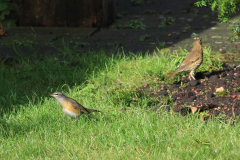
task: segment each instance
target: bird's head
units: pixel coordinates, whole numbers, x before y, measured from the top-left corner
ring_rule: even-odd
[[[63,95],[65,95],[61,92],[57,91],[58,92],[55,92],[49,95],[50,96],[57,98],[55,97],[59,97]]]
[[[57,99],[58,102],[60,103],[66,99],[67,98],[62,92],[56,91],[58,92],[55,92],[49,95],[50,96],[51,96]]]
[[[201,46],[202,44],[201,39],[198,39],[194,41],[193,45],[194,47],[197,46]]]

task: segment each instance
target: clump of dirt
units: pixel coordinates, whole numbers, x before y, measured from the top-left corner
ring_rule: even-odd
[[[192,112],[196,112],[208,111],[207,114],[211,116],[215,117],[219,115],[225,116],[229,118],[234,118],[240,114],[240,67],[233,68],[227,67],[219,71],[214,71],[210,73],[202,73],[198,72],[195,76],[196,80],[189,80],[189,78],[181,78],[181,82],[170,84],[162,85],[158,86],[157,92],[151,89],[150,85],[146,85],[140,88],[141,93],[149,94],[156,97],[162,102],[164,96],[171,96],[173,103],[168,106],[160,106],[166,108],[170,111],[179,112],[183,115]]]

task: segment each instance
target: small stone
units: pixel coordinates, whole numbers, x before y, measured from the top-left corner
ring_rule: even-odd
[[[173,95],[172,98],[173,101],[176,101],[177,97],[177,95]]]
[[[217,24],[221,24],[221,23],[217,21],[213,21],[210,23]]]
[[[234,74],[233,70],[232,72],[231,70],[229,73],[229,76],[233,76]]]
[[[226,50],[222,50],[221,53],[226,53],[227,51]]]
[[[229,81],[231,81],[235,78],[233,77],[235,76],[231,75],[225,78]]]
[[[166,44],[170,45],[174,43],[172,42],[166,42]]]
[[[194,102],[192,101],[196,100],[197,97],[195,96],[191,96],[190,98],[190,102]]]
[[[194,96],[194,92],[190,91],[187,93],[189,99],[191,96]]]
[[[208,92],[207,95],[207,97],[212,98],[210,97],[214,97],[214,94],[212,92]]]
[[[189,82],[190,86],[196,86],[198,83],[198,81],[196,80],[192,80]]]
[[[175,34],[179,34],[179,32],[172,32]]]
[[[159,19],[164,19],[166,17],[162,15],[161,16],[160,14]]]
[[[218,85],[222,86],[226,85],[226,82],[225,81],[221,81],[217,83],[219,84]]]
[[[222,44],[222,42],[214,42],[217,44]]]
[[[218,77],[218,75],[213,75],[208,79],[212,81],[217,81]]]
[[[240,71],[240,66],[239,64],[236,68],[237,71]]]
[[[168,94],[168,92],[166,91],[162,91],[158,92],[158,96],[159,95],[167,96]]]
[[[178,96],[180,97],[184,97],[185,95],[185,93],[179,93]]]

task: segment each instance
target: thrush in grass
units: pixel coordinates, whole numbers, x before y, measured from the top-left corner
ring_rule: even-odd
[[[203,57],[202,44],[200,39],[198,39],[194,41],[193,45],[193,49],[191,51],[182,63],[177,70],[176,70],[171,74],[167,77],[167,79],[171,78],[171,77],[180,72],[190,72],[189,79],[193,78],[195,80],[194,76],[193,75],[194,70],[198,68],[201,64],[203,60]]]
[[[69,116],[73,118],[77,118],[80,114],[84,113],[88,113],[86,114],[93,112],[100,112],[100,111],[92,109],[88,109],[84,107],[75,100],[66,96],[61,92],[53,92],[55,93],[48,95],[54,97],[59,103],[61,107],[63,112]]]

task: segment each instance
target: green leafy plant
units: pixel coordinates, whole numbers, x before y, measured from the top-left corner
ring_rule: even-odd
[[[202,0],[197,2],[194,4],[198,7],[206,6],[210,6],[212,10],[213,11],[217,10],[218,12],[218,18],[220,22],[225,23],[229,23],[230,21],[230,16],[237,13],[236,12],[236,11],[240,4],[240,0]],[[233,39],[237,37],[236,32],[237,34],[239,33],[239,29],[237,27],[239,26],[239,22],[238,21],[236,25],[230,26],[230,31],[234,32],[234,34],[229,37],[229,39]]]
[[[209,47],[205,49],[204,47],[203,52],[203,63],[199,69],[198,67],[198,70],[207,71],[217,70],[222,69],[223,63],[219,61],[215,60],[214,59],[214,55],[211,55],[211,48],[209,45]]]
[[[12,9],[13,11],[13,7],[10,6],[12,6],[10,0],[0,0],[0,22],[4,20],[5,20],[5,16],[9,15],[11,11]]]
[[[185,24],[187,25],[182,28],[186,30],[187,30],[191,28],[192,27],[188,24]]]
[[[81,42],[75,41],[70,41],[69,43],[73,45],[73,48],[75,48],[79,46],[85,46],[90,44],[88,43]]]
[[[110,42],[106,44],[109,46],[117,46],[122,45],[122,43],[118,41],[113,42],[112,43]]]
[[[128,23],[130,24],[127,24],[121,27],[124,29],[144,29],[148,27],[140,21],[138,20],[132,20]]]
[[[229,37],[229,39],[234,39],[238,38],[238,37],[240,34],[240,20],[238,21],[233,23],[229,25],[228,30],[234,33],[234,34]]]
[[[162,28],[166,27],[164,26],[170,25],[175,23],[175,19],[173,18],[164,18],[163,20],[162,18],[161,24],[157,27]]]
[[[225,91],[220,91],[213,93],[217,96],[219,96],[228,95],[230,92],[228,90],[223,90]]]
[[[32,46],[37,44],[37,43],[31,40],[24,40],[20,41],[18,40],[14,40],[10,43],[1,43],[2,46],[26,46],[24,47],[28,46]]]
[[[159,41],[157,38],[158,44],[160,49],[164,48],[166,45],[164,41]]]
[[[140,36],[139,41],[142,42],[151,37],[151,35],[146,34],[142,36]]]
[[[156,10],[146,10],[142,13],[149,14],[155,14],[156,12]]]
[[[183,89],[185,88],[190,84],[188,83],[183,84],[181,80],[181,86],[178,88]]]
[[[124,15],[128,14],[125,12],[121,12],[120,14],[119,12],[116,16],[116,19],[121,19]]]
[[[209,15],[203,15],[202,18],[205,19],[209,19]]]
[[[77,47],[81,45],[81,43],[77,42],[69,41],[71,42],[65,42],[63,38],[62,40],[62,46],[60,48],[56,46],[52,45],[51,46],[57,49],[58,52],[60,52],[60,56],[61,55],[65,56],[75,54],[77,51]]]
[[[167,25],[161,24],[157,27],[162,28],[163,28]]]
[[[0,0],[0,22],[1,22],[7,19],[6,18],[6,17],[17,11],[19,12],[19,2],[22,0]],[[10,19],[7,23],[7,27],[12,28],[10,27],[14,27],[16,26],[15,21],[11,20]]]
[[[213,11],[217,10],[218,12],[218,18],[220,22],[229,22],[230,18],[230,16],[236,13],[237,7],[239,6],[240,2],[239,0],[202,0],[197,2],[194,4],[198,7],[206,6],[210,6],[212,10]]]
[[[194,37],[199,37],[199,35],[198,34],[193,32],[191,35],[191,37],[196,38]]]
[[[135,5],[143,5],[144,3],[144,1],[142,0],[131,0],[132,4]]]

